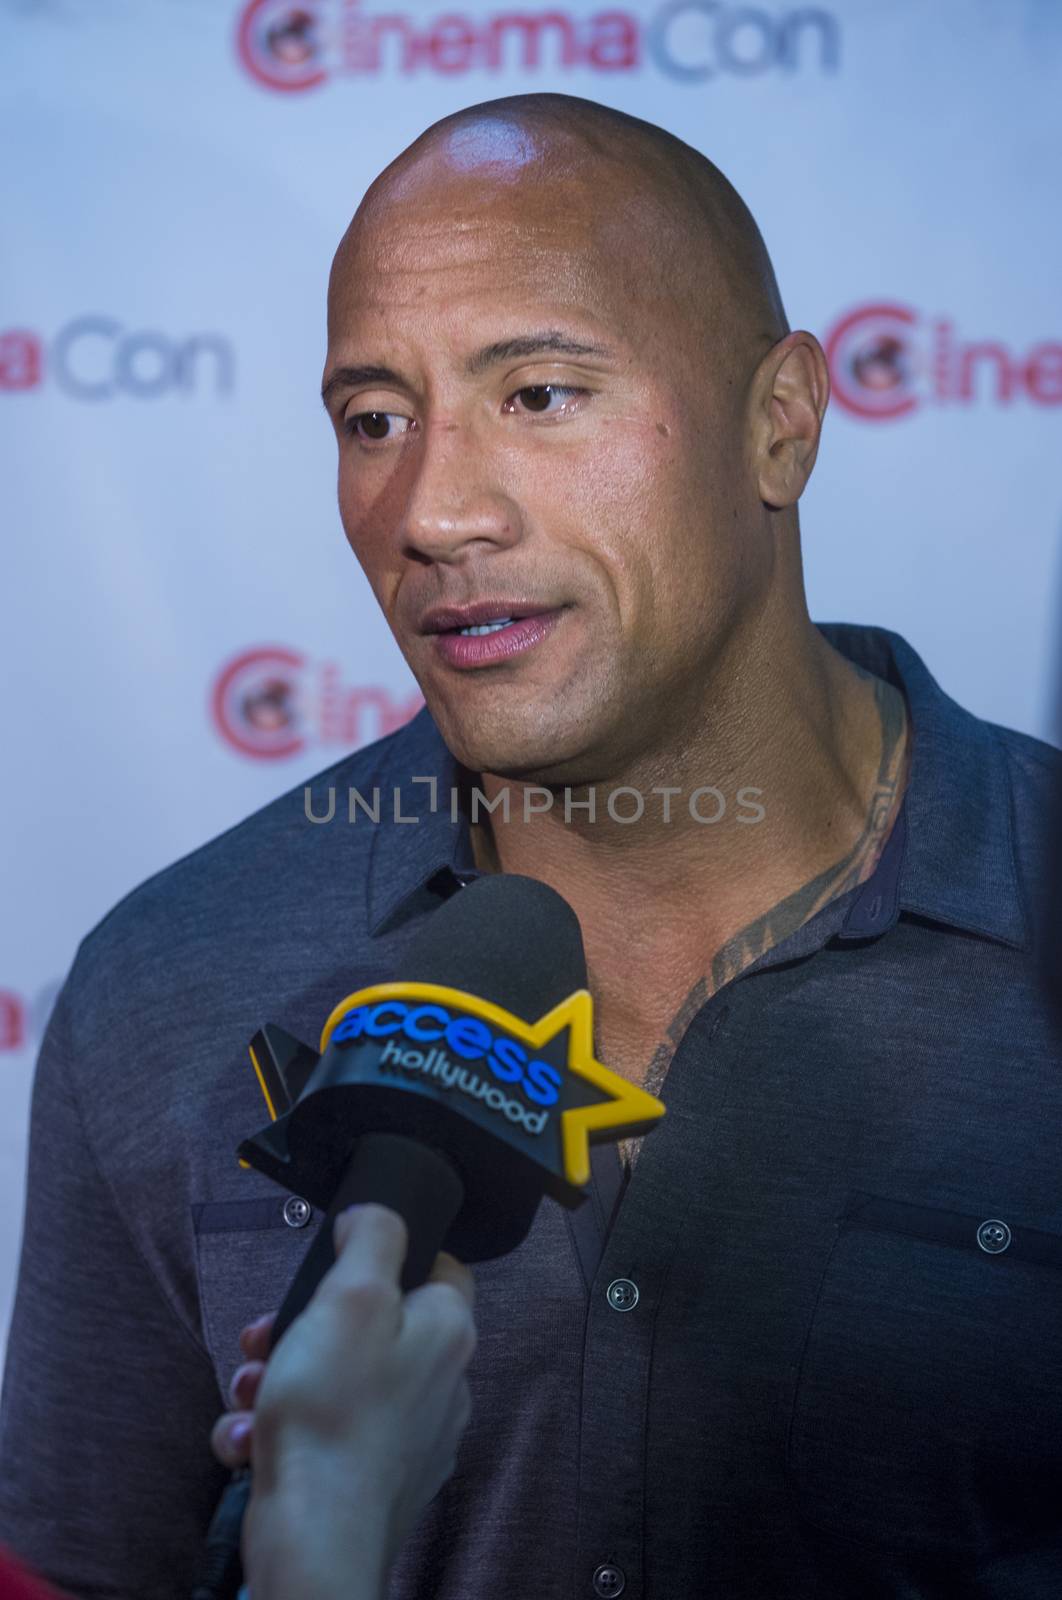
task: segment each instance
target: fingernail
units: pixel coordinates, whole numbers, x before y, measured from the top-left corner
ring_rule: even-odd
[[[240,1445],[246,1440],[251,1430],[251,1424],[249,1420],[244,1419],[234,1422],[229,1431],[230,1442],[234,1445]]]

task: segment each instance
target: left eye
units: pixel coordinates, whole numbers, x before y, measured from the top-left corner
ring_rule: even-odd
[[[505,404],[507,410],[512,408],[512,402],[517,399],[521,400],[524,409],[533,414],[556,414],[573,398],[583,392],[578,388],[549,384],[524,387],[517,391]],[[550,406],[553,400],[560,400],[560,405]]]
[[[381,443],[397,433],[407,433],[412,425],[412,420],[398,414],[376,411],[353,414],[344,419],[344,426],[347,432],[367,443]],[[391,423],[406,423],[407,427],[395,429]]]

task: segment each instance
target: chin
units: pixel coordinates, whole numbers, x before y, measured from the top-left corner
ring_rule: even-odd
[[[499,717],[498,721],[480,716],[474,720],[437,716],[436,720],[447,745],[460,763],[472,773],[488,773],[515,781],[549,784],[574,781],[565,775],[568,770],[581,765],[586,743],[585,733],[561,727],[543,728],[539,722],[534,728],[522,728],[511,719]]]

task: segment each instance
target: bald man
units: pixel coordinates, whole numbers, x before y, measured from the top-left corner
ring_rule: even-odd
[[[984,723],[947,698],[909,643],[882,628],[810,621],[802,581],[797,504],[815,462],[830,385],[820,344],[788,326],[764,243],[742,200],[709,161],[660,129],[583,100],[547,94],[488,102],[437,122],[374,182],[339,247],[330,280],[323,397],[339,443],[339,509],[347,538],[428,704],[411,725],[322,773],[134,892],[83,943],[48,1030],[35,1083],[26,1232],[4,1397],[0,1535],[75,1595],[182,1596],[223,1478],[205,1448],[249,1318],[279,1302],[319,1220],[234,1164],[234,1147],[262,1118],[245,1039],[263,1017],[314,1038],[339,994],[391,976],[424,919],[479,872],[525,872],[561,890],[583,924],[600,1059],[664,1099],[668,1114],[641,1147],[596,1146],[589,1202],[573,1213],[546,1202],[517,1252],[474,1267],[478,1342],[468,1375],[473,1408],[454,1471],[390,1571],[392,1600],[724,1596],[729,1600],[1032,1600],[1062,1591],[1062,1364],[1062,1189],[1057,1160],[1062,1064],[1038,980],[1047,788],[1059,758],[1036,740]],[[366,818],[349,797],[385,796],[379,822]]]

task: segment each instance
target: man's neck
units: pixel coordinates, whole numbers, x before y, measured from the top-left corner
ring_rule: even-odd
[[[836,898],[872,874],[899,809],[908,778],[910,736],[902,693],[842,658],[815,630],[823,652],[806,683],[790,681],[784,703],[786,739],[777,739],[778,717],[764,731],[759,763],[745,769],[765,814],[755,822],[699,823],[689,813],[689,795],[673,796],[669,824],[617,823],[609,819],[566,824],[562,806],[524,821],[518,808],[523,786],[512,785],[509,821],[474,826],[473,846],[480,869],[523,873],[549,883],[568,899],[582,924],[595,1011],[595,1045],[605,1064],[659,1095],[671,1060],[691,1020],[712,995]],[[620,1141],[620,1156],[629,1174],[637,1158],[642,1139]],[[714,772],[742,775],[733,753],[714,762]],[[502,781],[483,776],[482,789],[495,800]]]
[[[744,704],[731,692],[717,716],[708,702],[702,737],[690,741],[664,778],[664,762],[651,756],[608,782],[587,787],[548,794],[542,787],[483,774],[478,785],[494,803],[507,790],[508,819],[499,805],[490,818],[481,814],[471,833],[480,869],[528,874],[549,883],[570,899],[602,963],[607,949],[642,931],[649,946],[654,928],[695,940],[716,986],[873,870],[903,792],[907,751],[906,713],[901,692],[848,662],[813,629],[814,643],[802,674],[783,668],[749,686]]]

